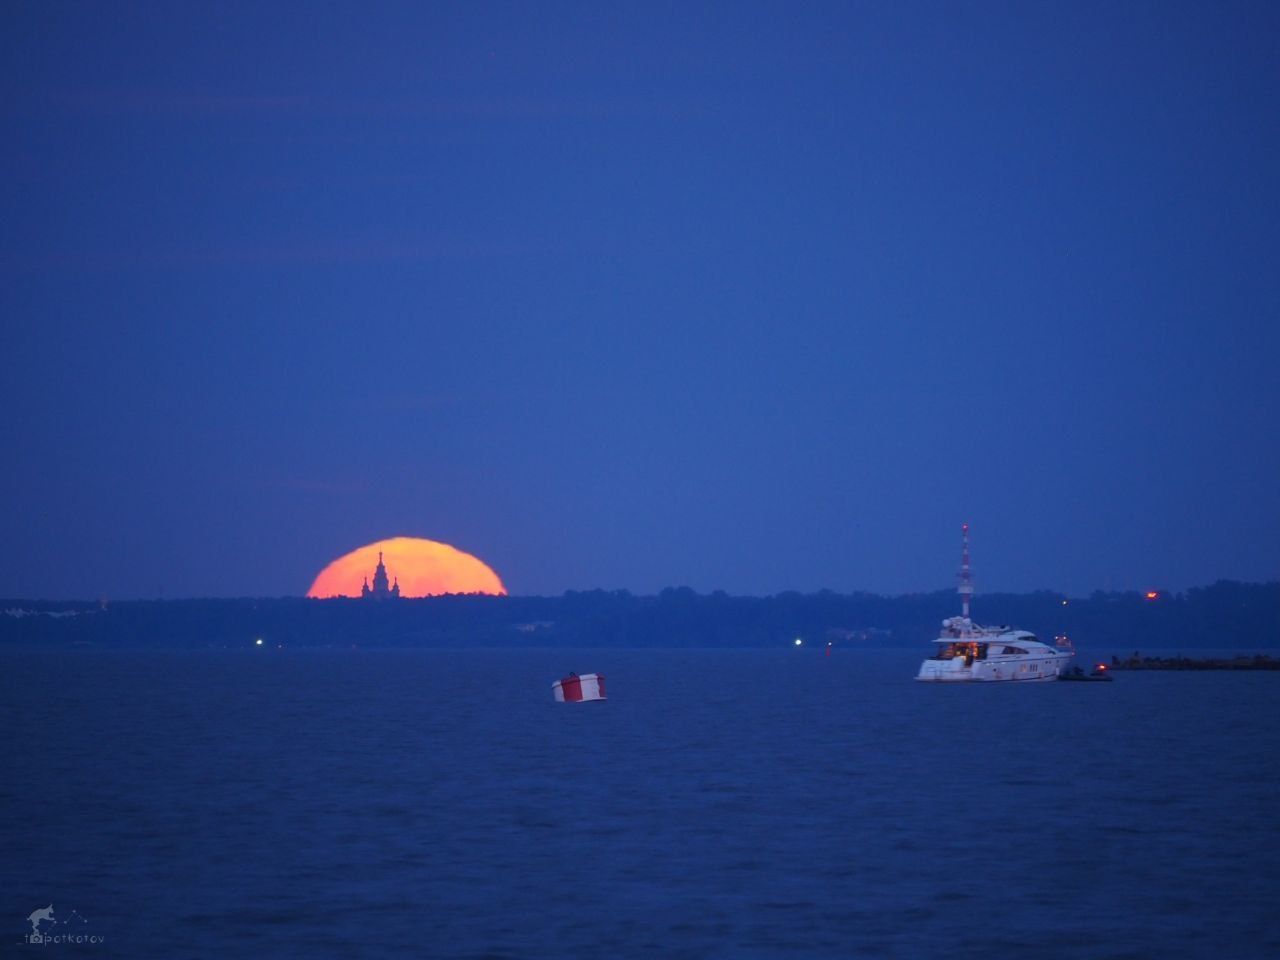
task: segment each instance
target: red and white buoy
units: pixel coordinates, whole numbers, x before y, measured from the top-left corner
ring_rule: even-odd
[[[553,683],[554,698],[556,702],[576,702],[600,700],[606,699],[604,675],[592,673],[579,676],[575,672],[566,677]]]

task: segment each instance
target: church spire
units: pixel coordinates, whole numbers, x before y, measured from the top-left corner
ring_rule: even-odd
[[[385,565],[383,551],[380,550],[378,563],[374,573],[372,588],[367,587],[362,592],[362,597],[370,597],[374,599],[382,599],[399,597],[398,577],[395,589],[390,586],[390,579]]]

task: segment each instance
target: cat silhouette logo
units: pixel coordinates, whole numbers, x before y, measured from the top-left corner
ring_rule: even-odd
[[[27,919],[31,924],[32,928],[31,937],[34,939],[40,937],[40,931],[39,926],[41,922],[47,921],[52,924],[56,922],[54,918],[53,905],[51,904],[45,908],[38,909],[31,913]]]
[[[27,919],[31,924],[31,936],[27,937],[28,942],[37,943],[44,941],[44,937],[40,937],[40,925],[48,919],[50,924],[59,923],[54,918],[54,905],[50,904],[43,910],[33,910],[31,915]]]
[[[94,944],[103,942],[103,936],[89,932],[88,921],[75,910],[71,911],[69,916],[59,919],[55,916],[54,906],[51,902],[48,906],[33,911],[27,918],[31,926],[31,934],[24,936],[24,941],[29,944],[59,944],[68,943],[81,944],[90,943]],[[42,930],[42,924],[46,925]]]

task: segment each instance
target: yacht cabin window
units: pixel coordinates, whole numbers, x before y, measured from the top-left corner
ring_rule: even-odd
[[[988,643],[976,643],[958,642],[945,644],[932,659],[943,660],[950,660],[956,658],[978,659],[979,660],[986,659],[988,651]]]

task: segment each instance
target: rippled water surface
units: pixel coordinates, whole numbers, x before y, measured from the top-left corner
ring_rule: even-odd
[[[85,650],[2,653],[4,781],[0,781],[0,944],[15,951],[127,957],[776,957],[1243,958],[1280,956],[1274,901],[1279,888],[1280,674],[1126,673],[1110,684],[929,685],[912,683],[918,651],[512,651],[274,650],[144,653]],[[22,942],[29,912],[49,905],[103,942],[38,948]],[[571,669],[608,675],[608,703],[553,704],[550,682]]]

